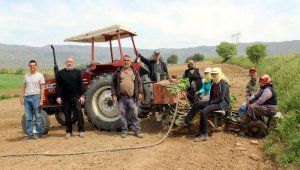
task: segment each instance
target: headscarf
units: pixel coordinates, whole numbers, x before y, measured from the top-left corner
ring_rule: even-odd
[[[268,74],[264,74],[259,78],[259,82],[263,83],[264,84],[270,84],[272,81],[269,75]]]
[[[205,78],[204,82],[206,82],[206,83],[210,81],[211,81],[212,77],[211,79],[211,69],[212,68],[209,67],[205,68],[204,73],[206,73],[206,72],[210,74],[204,74],[204,80]]]
[[[212,78],[215,83],[219,83],[222,79],[223,80],[229,84],[229,80],[228,79],[222,72],[221,68],[217,67],[216,67],[212,69],[211,73],[215,73],[218,74],[214,77],[212,77]]]

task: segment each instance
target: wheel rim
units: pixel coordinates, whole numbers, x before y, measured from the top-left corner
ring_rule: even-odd
[[[94,111],[96,115],[97,116],[104,120],[109,121],[113,121],[117,120],[119,116],[118,115],[117,102],[113,102],[111,96],[111,87],[109,86],[103,86],[97,90],[93,96],[92,102],[92,106]]]

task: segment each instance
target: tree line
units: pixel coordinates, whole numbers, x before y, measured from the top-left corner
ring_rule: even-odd
[[[250,61],[255,64],[258,65],[258,64],[263,58],[267,56],[267,46],[263,44],[255,44],[248,46],[246,49],[246,54]],[[216,47],[216,51],[219,56],[223,58],[223,62],[225,62],[235,55],[237,55],[237,45],[233,43],[226,42],[222,42],[217,46]],[[199,61],[203,61],[205,58],[205,56],[199,53],[196,53],[186,58],[185,63],[186,63],[190,60]],[[177,64],[178,62],[178,55],[174,54],[171,55],[171,56],[167,58],[167,63],[170,64]]]

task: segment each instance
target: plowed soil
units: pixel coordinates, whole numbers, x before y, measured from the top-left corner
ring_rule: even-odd
[[[0,157],[0,165],[1,169],[129,169],[216,169],[237,169],[241,170],[264,169],[277,169],[272,161],[267,158],[264,152],[262,139],[254,139],[228,132],[221,132],[215,133],[210,137],[208,141],[197,143],[193,141],[194,135],[182,132],[180,135],[173,135],[167,138],[166,141],[159,145],[143,149],[112,152],[104,152],[93,154],[88,154],[68,156],[31,156],[9,157]],[[68,140],[64,138],[65,134],[65,128],[59,125],[55,120],[54,116],[50,116],[51,126],[49,133],[41,138],[36,140],[26,140],[20,124],[21,118],[25,108],[20,104],[19,99],[0,100],[0,154],[19,153],[60,153],[90,151],[102,149],[117,148],[150,144],[159,141],[165,134],[160,122],[157,122],[154,117],[141,120],[144,138],[140,139],[130,134],[126,139],[121,138],[117,132],[106,132],[97,130],[87,121],[85,121],[86,134],[86,138],[79,138],[76,127],[74,125],[74,135]],[[237,107],[245,98],[245,86],[248,79],[247,70],[237,66],[224,64],[218,65],[212,64],[207,62],[196,64],[202,71],[207,66],[215,67],[220,66],[225,74],[231,81],[231,91],[238,97]],[[173,74],[181,75],[186,67],[185,65],[169,66],[169,71]],[[249,156],[254,153],[260,160],[253,160]],[[258,140],[258,145],[249,144],[251,140]]]

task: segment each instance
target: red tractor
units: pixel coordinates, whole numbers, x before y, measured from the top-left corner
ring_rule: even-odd
[[[133,45],[133,49],[136,50],[134,39],[133,37],[137,35],[135,32],[121,25],[112,25],[114,26],[107,27],[75,36],[65,39],[66,42],[76,42],[91,43],[91,63],[85,72],[82,72],[82,76],[85,89],[86,102],[84,107],[84,111],[90,122],[99,129],[108,130],[116,130],[120,128],[120,122],[117,110],[117,104],[111,100],[111,80],[113,72],[120,66],[122,66],[123,54],[121,43],[121,39],[130,38]],[[43,127],[44,133],[47,133],[49,129],[50,123],[48,116],[55,114],[55,118],[61,125],[65,125],[64,115],[63,113],[62,106],[56,103],[56,83],[55,78],[46,78],[44,104],[42,107]],[[95,42],[109,42],[110,46],[110,53],[111,63],[99,63],[95,62],[95,53],[94,46]],[[152,100],[152,85],[149,77],[146,75],[142,77],[144,89],[144,100],[142,103],[140,112],[142,113],[149,112],[149,106]],[[117,59],[114,58],[112,43],[113,40],[117,40],[119,49],[119,55]],[[59,71],[56,63],[55,51],[53,46],[51,46],[53,51],[54,63],[54,75]],[[140,63],[136,61],[132,62],[132,66],[139,71],[141,67]],[[23,130],[26,134],[26,125],[25,116],[23,116],[22,123]],[[75,123],[77,119],[72,118],[73,123]]]

